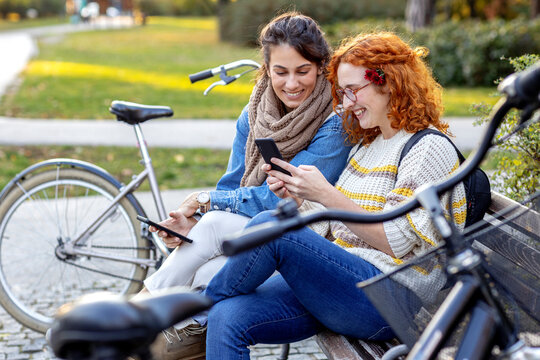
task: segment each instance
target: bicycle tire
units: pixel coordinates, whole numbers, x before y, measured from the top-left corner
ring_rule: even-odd
[[[92,257],[75,256],[68,261],[58,256],[57,249],[61,243],[65,244],[76,234],[96,218],[119,192],[118,187],[97,174],[77,168],[59,168],[28,176],[8,192],[0,205],[0,302],[9,314],[26,327],[44,333],[51,325],[56,308],[87,293],[101,290],[121,294],[135,293],[142,288],[142,280],[147,276],[147,267]],[[140,224],[136,218],[137,210],[125,197],[90,237],[87,246],[112,254],[148,259],[150,255],[149,242],[141,237]],[[123,278],[103,274],[96,271],[114,274]]]

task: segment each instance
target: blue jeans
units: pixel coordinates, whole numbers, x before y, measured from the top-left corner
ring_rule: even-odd
[[[380,274],[379,270],[369,263],[349,253],[307,228],[285,234],[280,238],[257,248],[230,258],[218,274],[212,279],[205,292],[216,303],[209,313],[207,339],[207,359],[249,359],[248,346],[258,343],[286,343],[298,341],[314,335],[325,327],[342,334],[365,339],[382,340],[395,337],[392,331],[360,289],[356,288],[356,283]],[[274,220],[266,211],[249,221],[248,226]],[[275,270],[279,272],[278,276],[270,277]]]

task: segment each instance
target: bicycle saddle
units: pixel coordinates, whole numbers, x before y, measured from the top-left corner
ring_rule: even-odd
[[[143,105],[130,102],[114,100],[111,104],[109,111],[117,116],[117,119],[132,125],[156,118],[165,117],[169,117],[173,115],[173,110],[167,106],[157,106]]]
[[[149,297],[136,301],[128,301],[120,296],[101,293],[84,296],[73,303],[67,304],[60,308],[51,327],[47,333],[47,339],[56,356],[67,359],[82,359],[99,358],[97,352],[113,354],[119,358],[125,357],[138,352],[147,350],[160,331],[166,329],[190,316],[194,315],[211,307],[212,303],[208,297],[199,294],[171,291],[162,295]]]

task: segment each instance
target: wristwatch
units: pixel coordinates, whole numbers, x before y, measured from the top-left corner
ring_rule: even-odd
[[[202,214],[206,213],[209,209],[210,203],[210,197],[208,192],[204,191],[203,192],[199,192],[197,196],[197,200],[199,204],[199,212]]]

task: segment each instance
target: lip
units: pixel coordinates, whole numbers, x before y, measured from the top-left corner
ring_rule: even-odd
[[[358,108],[360,109],[356,110],[353,112],[358,119],[362,118],[365,113],[366,113],[367,109],[364,107],[362,108]]]
[[[284,90],[283,92],[288,99],[295,100],[301,98],[304,92],[304,90],[301,90],[293,92],[289,92]],[[290,95],[293,94],[295,95]]]

